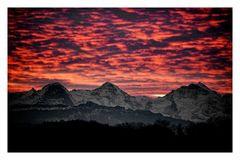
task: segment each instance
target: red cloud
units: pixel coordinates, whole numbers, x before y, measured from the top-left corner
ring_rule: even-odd
[[[231,9],[213,9],[209,8],[179,9],[136,9],[132,8],[110,9],[27,9],[13,8],[9,10],[9,18],[8,25],[9,33],[8,37],[9,43],[8,70],[9,79],[8,88],[9,92],[29,90],[34,87],[38,90],[44,84],[50,81],[56,81],[64,82],[67,88],[71,89],[86,86],[85,88],[92,89],[106,81],[110,81],[118,85],[130,94],[135,95],[145,95],[150,96],[158,94],[165,94],[178,87],[194,82],[202,82],[221,93],[232,93],[232,53],[231,30],[227,26],[231,26]]]

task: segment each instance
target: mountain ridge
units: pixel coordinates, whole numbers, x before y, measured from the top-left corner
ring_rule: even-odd
[[[215,91],[211,90],[204,84],[200,82],[198,83],[192,83],[187,86],[182,86],[174,90],[162,97],[151,99],[147,97],[139,96],[131,96],[116,85],[112,83],[107,82],[96,88],[92,90],[76,90],[68,91],[60,82],[56,82],[45,85],[42,89],[37,91],[34,89],[29,90],[28,92],[16,93],[9,94],[9,105],[23,104],[30,105],[28,104],[54,105],[77,106],[81,104],[85,104],[88,102],[92,102],[98,105],[109,107],[114,107],[118,106],[123,107],[126,109],[139,110],[148,110],[154,113],[160,113],[166,116],[185,120],[196,121],[205,121],[214,116],[224,115],[225,107],[231,105],[231,96],[227,96],[223,97]]]

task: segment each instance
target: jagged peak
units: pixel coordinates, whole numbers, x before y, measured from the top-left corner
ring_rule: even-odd
[[[55,87],[56,88],[60,88],[67,92],[69,91],[59,82],[52,82],[54,83],[50,83],[44,86],[41,91],[41,94],[44,94],[47,90],[48,92],[49,88]]]
[[[200,82],[199,81],[197,85],[205,89],[210,90],[206,85]]]
[[[116,89],[121,90],[118,86],[110,82],[106,82],[99,87],[94,90],[103,89],[113,88]]]
[[[219,94],[215,91],[210,89],[204,84],[200,82],[196,83],[192,83],[188,85],[184,86],[182,86],[176,89],[177,90],[173,90],[165,96],[167,97],[171,97],[176,94],[182,95],[183,94],[191,94],[195,95],[200,94]]]
[[[110,82],[104,82],[106,83],[102,84],[102,86],[113,87],[118,87],[116,85]]]
[[[59,82],[55,82],[48,84],[49,85],[57,85],[64,86]]]
[[[29,90],[30,91],[25,92],[25,96],[29,96],[37,94],[37,91],[33,88]]]
[[[129,95],[127,93],[122,90],[116,85],[110,82],[106,82],[99,87],[94,90],[95,91],[110,91],[111,89],[111,92],[116,92],[114,93],[118,92],[119,93]]]
[[[32,88],[28,91],[31,92],[38,92],[34,89],[36,88]]]
[[[64,88],[66,88],[59,82],[52,82],[54,83],[50,83],[44,86],[42,89],[47,88],[53,86],[58,86]]]
[[[196,83],[192,83],[187,87],[194,87],[192,86],[197,87],[198,87],[205,90],[209,91],[213,91],[207,87],[204,83],[200,82]]]

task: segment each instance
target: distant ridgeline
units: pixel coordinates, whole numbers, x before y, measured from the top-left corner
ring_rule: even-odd
[[[124,122],[135,122],[152,123],[157,119],[161,118],[179,121],[205,122],[211,118],[232,116],[232,95],[228,94],[222,95],[210,89],[205,85],[201,83],[184,86],[172,91],[165,96],[153,99],[143,96],[131,96],[112,83],[106,82],[101,86],[93,90],[76,90],[68,91],[64,86],[57,82],[45,86],[40,90],[31,89],[30,91],[25,92],[9,93],[8,104],[9,102],[9,110],[19,118],[18,122],[27,122],[36,123],[46,121],[75,120],[79,119],[84,120],[95,120],[101,123],[104,123],[112,125]]]

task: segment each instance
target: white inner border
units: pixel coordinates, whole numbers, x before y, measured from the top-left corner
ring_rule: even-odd
[[[71,159],[75,160],[84,159],[102,159],[110,160],[115,159],[119,160],[126,159],[147,159],[152,160],[165,159],[176,160],[174,159],[195,160],[212,159],[223,160],[227,159],[232,160],[240,159],[240,117],[240,84],[239,80],[240,76],[240,24],[240,0],[0,0],[0,25],[1,23],[0,32],[0,46],[1,50],[0,55],[0,107],[0,160],[10,160],[14,159],[21,160],[34,160],[53,159],[60,160]],[[78,8],[87,7],[155,7],[155,8],[172,7],[233,7],[233,152],[231,153],[8,153],[7,150],[7,52],[7,8],[10,7],[74,7]]]

